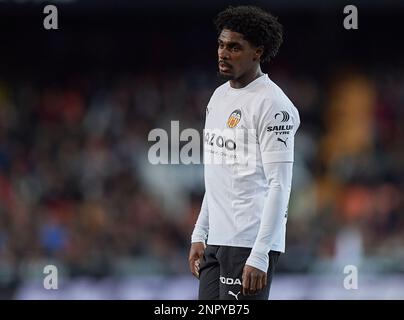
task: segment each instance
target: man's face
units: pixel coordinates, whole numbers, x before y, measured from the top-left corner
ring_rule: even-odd
[[[254,47],[246,40],[244,38],[242,34],[225,29],[223,29],[218,38],[218,51],[219,73],[222,78],[230,80],[234,80],[242,77],[245,73],[253,68],[259,62],[259,58],[262,53],[262,49]]]

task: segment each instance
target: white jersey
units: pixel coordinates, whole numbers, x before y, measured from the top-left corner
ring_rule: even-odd
[[[192,237],[193,242],[200,241],[207,235],[207,243],[213,245],[221,245],[253,248],[259,229],[265,201],[268,191],[268,181],[264,171],[264,164],[284,162],[294,162],[294,136],[300,124],[300,118],[297,110],[281,89],[265,74],[240,89],[231,88],[229,81],[217,88],[211,98],[207,107],[204,135],[205,188],[206,190],[201,212]],[[271,240],[271,250],[284,252],[287,214],[287,207],[282,214],[284,220],[280,231],[276,233],[276,239]]]

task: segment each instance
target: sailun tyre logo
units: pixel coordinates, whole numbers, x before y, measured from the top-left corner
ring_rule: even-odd
[[[229,117],[227,121],[227,125],[229,128],[233,128],[237,126],[237,125],[240,121],[241,117],[241,110],[237,109],[232,112],[232,113]]]
[[[285,122],[289,121],[290,117],[289,113],[285,111],[282,111],[275,114],[275,118],[276,120],[278,116],[281,116],[282,118],[281,122]]]

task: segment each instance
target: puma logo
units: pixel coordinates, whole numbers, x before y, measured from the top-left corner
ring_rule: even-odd
[[[233,296],[237,299],[235,300],[238,300],[238,295],[240,294],[240,290],[237,294],[235,294],[230,290],[229,289],[228,294]]]
[[[286,142],[288,138],[287,138],[284,140],[282,140],[282,139],[278,137],[277,140],[278,141],[279,141],[285,144],[285,147],[287,147],[287,146]]]

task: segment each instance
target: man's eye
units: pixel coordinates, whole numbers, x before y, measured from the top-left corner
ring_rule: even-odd
[[[224,45],[223,44],[219,44],[219,48],[222,49],[224,48]]]
[[[238,52],[239,50],[239,48],[237,47],[233,47],[232,50],[234,52]]]

